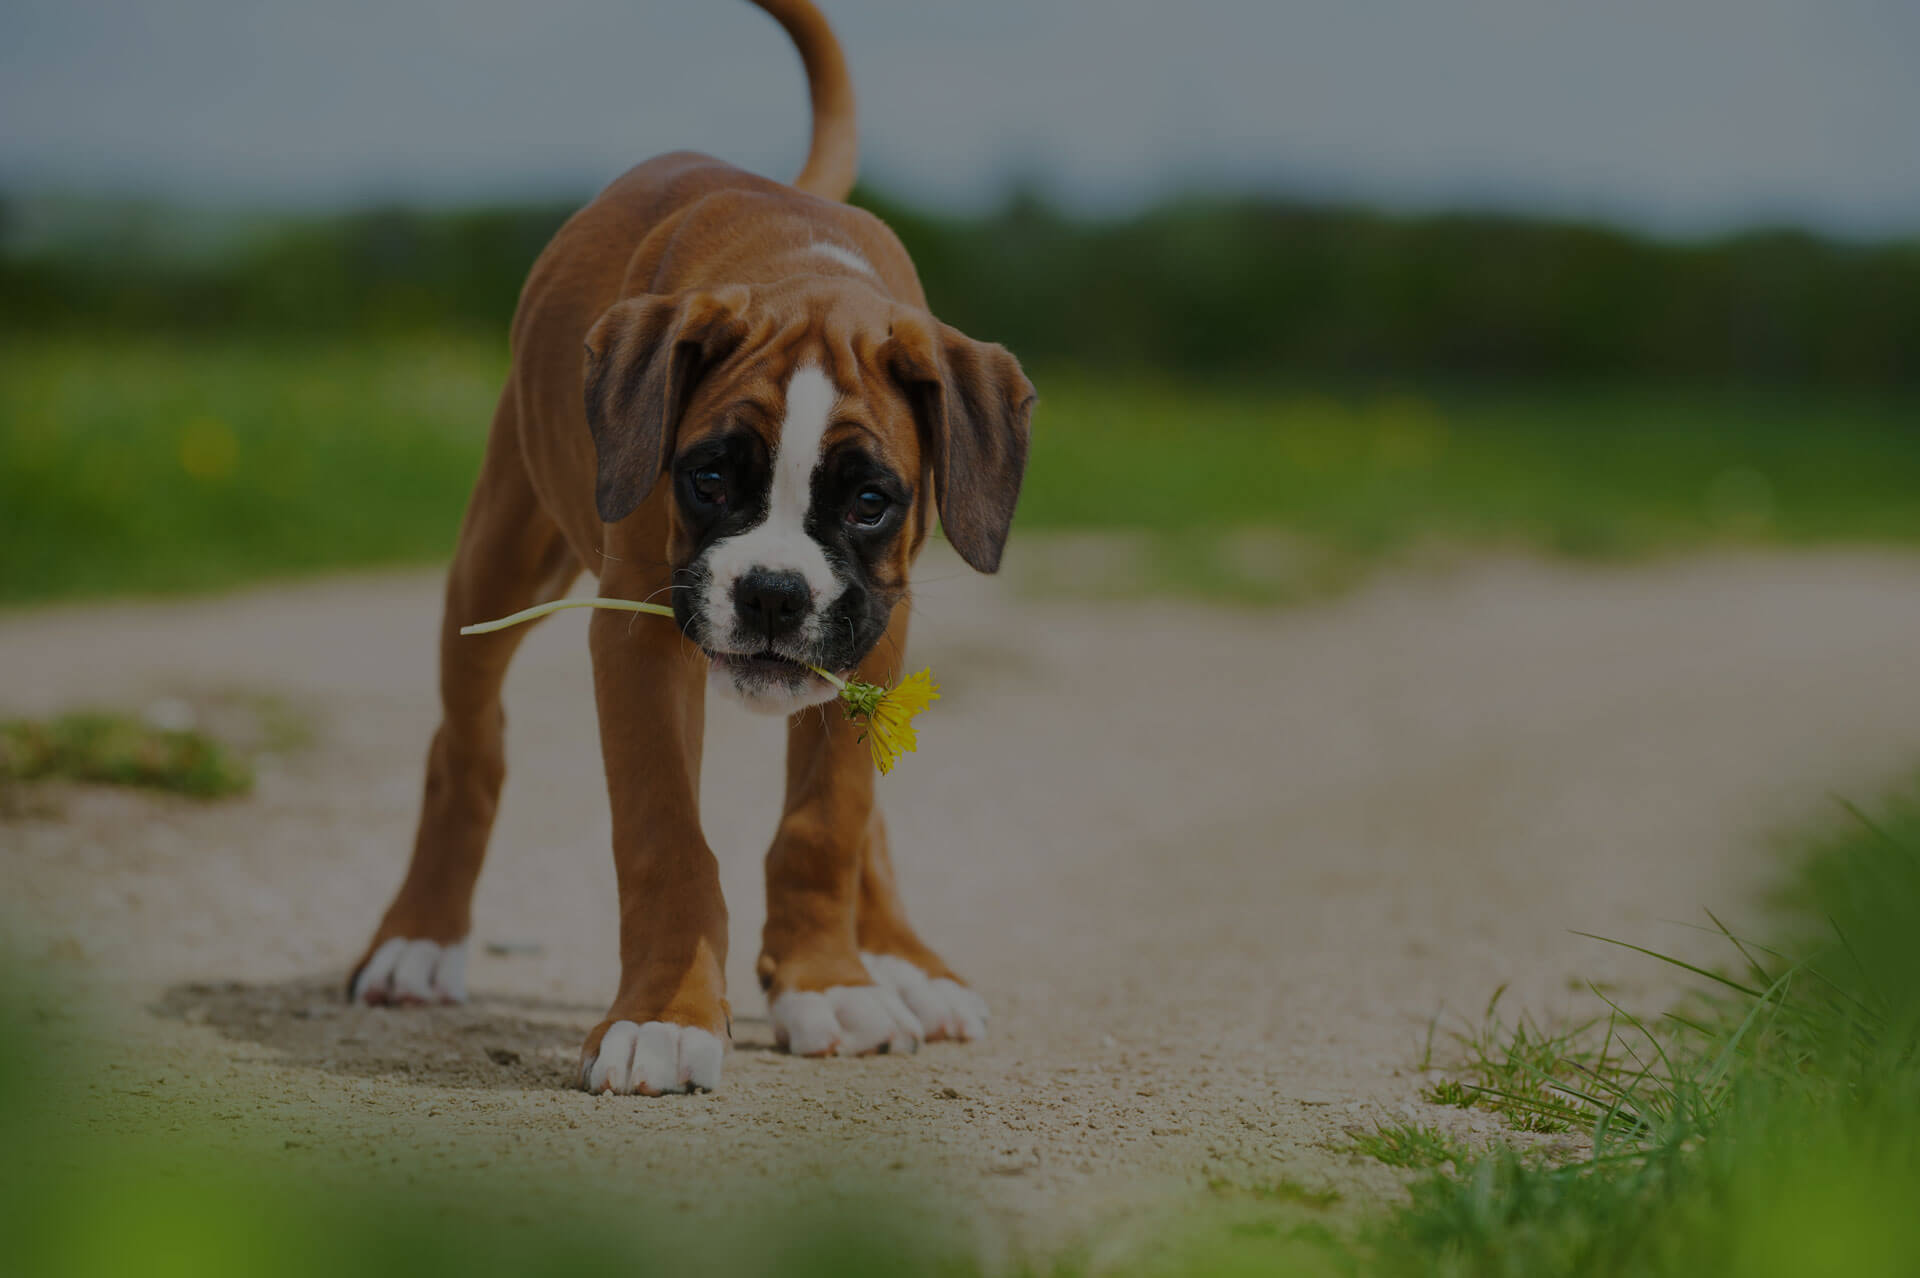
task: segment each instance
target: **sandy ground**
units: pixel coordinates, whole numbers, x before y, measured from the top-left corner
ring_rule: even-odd
[[[991,1255],[1122,1244],[1204,1195],[1210,1177],[1250,1186],[1284,1176],[1364,1204],[1396,1189],[1395,1173],[1338,1149],[1348,1130],[1405,1114],[1478,1138],[1497,1121],[1419,1101],[1421,1044],[1436,1013],[1464,1024],[1499,985],[1545,1016],[1590,1009],[1573,984],[1591,976],[1657,1007],[1672,991],[1660,966],[1571,934],[1575,928],[1689,953],[1715,953],[1688,925],[1705,905],[1748,919],[1776,866],[1768,836],[1817,812],[1830,789],[1866,796],[1920,758],[1920,560],[1886,554],[1713,556],[1607,570],[1488,560],[1448,575],[1385,580],[1332,604],[1278,613],[1035,601],[940,558],[923,565],[914,645],[949,691],[923,724],[923,749],[882,785],[907,898],[923,931],[991,1000],[991,1041],[886,1059],[806,1061],[776,1053],[751,971],[762,909],[758,859],[776,817],[779,726],[718,705],[710,715],[705,811],[733,910],[735,1041],[716,1094],[649,1100],[568,1091],[581,1035],[600,1015],[616,975],[608,825],[592,723],[582,615],[551,620],[528,643],[508,687],[510,776],[478,907],[469,1008],[393,1011],[346,1007],[338,987],[401,873],[434,706],[430,653],[439,585],[426,574],[331,582],[194,602],[61,608],[0,617],[0,707],[12,712],[271,691],[316,717],[315,743],[267,762],[253,798],[209,805],[94,789],[44,793],[0,823],[0,868],[13,947],[89,1010],[60,1021],[76,1087],[102,1123],[266,1150],[302,1177],[351,1183],[370,1163],[401,1163],[422,1195],[500,1184],[542,1214],[644,1203],[695,1222],[723,1220],[743,1203],[827,1204],[878,1188]]]

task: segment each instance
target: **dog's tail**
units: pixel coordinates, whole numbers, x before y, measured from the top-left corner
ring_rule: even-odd
[[[812,132],[806,164],[792,184],[802,190],[835,201],[844,200],[853,187],[857,171],[858,151],[855,103],[851,81],[839,43],[821,12],[808,0],[752,0],[783,26],[798,49],[807,77],[811,101]]]

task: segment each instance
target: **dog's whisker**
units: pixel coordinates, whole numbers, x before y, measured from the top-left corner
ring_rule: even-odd
[[[684,587],[672,584],[668,584],[650,593],[644,597],[644,602],[651,602],[658,596],[663,593],[674,590],[689,589],[689,587]]]

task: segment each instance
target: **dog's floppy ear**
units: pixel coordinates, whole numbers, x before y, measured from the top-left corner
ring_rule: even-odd
[[[1031,411],[1037,394],[1014,357],[1000,345],[975,341],[928,316],[904,310],[895,312],[888,348],[892,371],[906,389],[928,446],[939,514],[949,542],[970,566],[984,573],[996,572],[1007,540],[1027,460]]]
[[[628,515],[648,496],[667,460],[682,412],[698,380],[745,339],[748,289],[732,287],[673,295],[641,295],[618,302],[603,315],[587,335],[584,400],[597,460],[596,505],[601,520],[613,524]]]

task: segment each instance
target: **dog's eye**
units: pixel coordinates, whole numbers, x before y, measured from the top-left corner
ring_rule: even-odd
[[[849,522],[862,527],[873,527],[882,521],[891,506],[891,501],[885,494],[873,489],[868,489],[860,492],[855,499],[847,517]]]
[[[690,485],[696,499],[704,504],[713,506],[724,505],[727,495],[727,483],[725,475],[719,469],[703,468],[693,472],[690,477]]]

